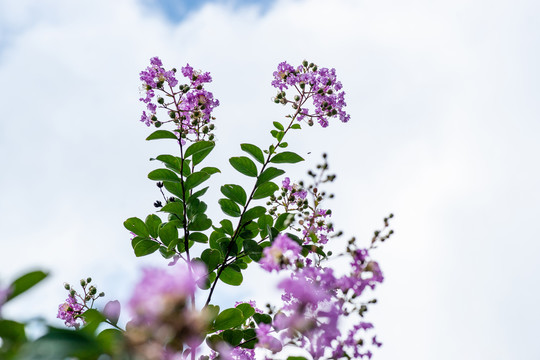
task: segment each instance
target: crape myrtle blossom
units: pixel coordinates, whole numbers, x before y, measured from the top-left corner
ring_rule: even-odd
[[[189,265],[183,264],[164,269],[158,268],[143,268],[143,276],[135,288],[132,296],[128,303],[128,307],[132,315],[132,320],[126,325],[126,335],[128,347],[137,354],[143,354],[145,359],[182,359],[181,354],[185,344],[194,351],[203,339],[205,330],[208,326],[209,316],[207,312],[196,310],[192,301],[197,288],[197,281],[202,277],[206,276],[206,268],[203,264],[194,262]]]
[[[302,249],[300,245],[286,235],[284,234],[279,234],[274,240],[270,247],[266,247],[263,251],[264,256],[259,262],[262,268],[270,272],[274,270],[278,271],[282,268],[289,265],[296,264],[300,259],[300,253]]]
[[[140,73],[140,78],[146,95],[139,100],[146,104],[146,110],[142,112],[141,121],[148,126],[154,125],[158,127],[167,122],[174,122],[184,139],[190,134],[196,134],[194,141],[200,140],[206,136],[212,141],[213,136],[209,133],[213,129],[213,125],[208,123],[213,119],[212,114],[213,109],[219,105],[219,101],[212,94],[204,89],[204,84],[211,82],[212,78],[209,72],[196,71],[189,64],[181,68],[181,74],[188,79],[188,84],[182,84],[178,86],[179,82],[176,77],[177,69],[165,70],[160,59],[155,57],[150,60],[150,66]],[[157,112],[158,107],[166,110],[167,120],[158,121]]]
[[[279,90],[278,94],[275,99],[275,103],[292,103],[294,109],[297,109],[298,113],[297,119],[300,121],[307,119],[308,124],[312,125],[315,119],[323,127],[328,127],[328,118],[338,118],[343,122],[348,122],[351,116],[344,111],[346,104],[344,98],[345,94],[342,90],[342,83],[336,79],[336,69],[319,68],[314,64],[303,61],[302,65],[295,68],[286,62],[279,63],[277,70],[273,74],[274,79],[271,85]],[[299,93],[294,97],[294,101],[287,98],[285,91],[292,87]],[[309,107],[304,107],[308,99],[312,99],[312,103],[314,110],[310,111]]]
[[[64,321],[66,326],[70,327],[74,327],[78,329],[80,325],[84,325],[85,323],[84,318],[81,316],[84,308],[83,304],[78,303],[77,299],[73,296],[70,295],[63,304],[59,305],[58,313],[56,317]]]

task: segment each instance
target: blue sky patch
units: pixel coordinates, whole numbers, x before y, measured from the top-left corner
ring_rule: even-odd
[[[276,0],[195,0],[141,0],[144,6],[160,12],[170,21],[176,23],[180,22],[192,12],[197,10],[205,4],[208,3],[225,3],[232,4],[235,8],[250,5],[258,5],[262,13],[268,10],[274,2]]]

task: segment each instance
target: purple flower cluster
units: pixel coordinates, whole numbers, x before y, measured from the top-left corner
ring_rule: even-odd
[[[305,61],[301,65],[295,68],[286,62],[279,63],[277,70],[273,73],[274,79],[271,84],[280,91],[274,102],[285,104],[292,103],[293,107],[297,112],[299,122],[307,118],[308,124],[313,124],[314,119],[323,127],[328,127],[328,118],[338,118],[343,122],[348,122],[351,116],[344,111],[346,104],[344,98],[345,94],[342,90],[342,83],[336,79],[336,69],[319,68],[312,63]],[[294,97],[294,101],[287,99],[284,91],[292,87],[299,93]],[[312,99],[314,110],[310,111],[310,109],[305,106],[308,99]]]
[[[310,353],[313,358],[320,358],[329,357],[336,359],[349,356],[353,358],[371,357],[371,351],[365,350],[364,343],[360,338],[362,333],[374,326],[360,319],[349,331],[342,332],[342,328],[338,327],[340,320],[352,314],[365,311],[362,304],[356,303],[367,287],[374,288],[376,284],[383,282],[383,276],[377,263],[369,259],[368,251],[364,249],[351,251],[352,258],[349,273],[339,277],[334,274],[333,269],[314,264],[306,259],[305,265],[297,268],[289,268],[292,272],[290,277],[283,280],[279,283],[279,288],[283,290],[282,300],[284,304],[274,317],[273,326],[280,335],[281,343],[285,344],[289,342],[297,344]],[[278,347],[277,343],[268,337],[269,329],[264,327],[257,330],[260,346],[275,351]],[[380,343],[373,337],[372,344],[378,347]],[[268,271],[281,269],[275,266]]]
[[[219,106],[219,101],[213,98],[213,94],[204,89],[204,84],[212,81],[210,73],[206,72],[195,71],[189,64],[181,68],[182,75],[187,78],[188,83],[177,86],[179,82],[176,76],[176,69],[164,70],[162,62],[159,58],[155,57],[150,60],[151,65],[139,74],[143,85],[146,96],[139,99],[147,105],[147,110],[142,112],[141,121],[148,126],[154,124],[158,126],[166,122],[174,122],[184,134],[197,134],[198,138],[202,137],[204,125],[208,124],[213,118],[211,114],[214,108]],[[158,121],[156,113],[158,108],[165,109],[169,118],[165,121]],[[203,133],[208,134],[208,128]]]
[[[203,276],[206,270],[201,268],[198,264],[192,264],[192,270],[187,269],[187,266],[176,266],[172,272],[167,269],[155,268],[147,268],[143,269],[143,276],[136,286],[133,294],[128,304],[130,310],[134,317],[133,318],[134,323],[142,324],[155,322],[164,312],[168,311],[172,303],[179,302],[185,302],[194,294],[197,288],[197,279]]]
[[[299,257],[301,250],[301,246],[284,234],[279,234],[274,240],[271,246],[265,248],[263,252],[264,256],[259,262],[262,268],[270,272],[274,270],[278,271],[286,266],[295,264],[299,261]]]
[[[66,326],[70,327],[74,327],[78,329],[80,325],[84,325],[84,319],[85,318],[81,317],[84,308],[83,304],[78,303],[76,298],[73,296],[69,296],[66,300],[66,302],[60,305],[58,311],[57,318],[64,320]]]

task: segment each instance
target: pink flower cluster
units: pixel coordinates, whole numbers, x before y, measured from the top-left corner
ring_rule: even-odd
[[[80,325],[84,325],[84,319],[85,318],[81,317],[83,310],[84,306],[76,301],[78,300],[73,296],[69,296],[66,300],[66,302],[60,305],[58,311],[57,318],[64,320],[66,326],[71,327],[79,328]]]
[[[287,267],[292,271],[290,277],[279,282],[279,288],[283,290],[282,300],[284,304],[274,318],[273,327],[280,336],[279,344],[294,343],[307,350],[313,358],[323,358],[328,357],[336,359],[349,356],[353,358],[371,357],[371,352],[364,347],[364,342],[360,340],[360,330],[365,331],[374,326],[360,319],[349,331],[342,332],[342,327],[337,327],[341,320],[361,310],[362,306],[356,303],[367,287],[373,288],[384,279],[377,262],[370,260],[368,250],[358,249],[351,252],[350,272],[340,277],[335,275],[332,268],[324,267],[307,259],[302,267]],[[269,271],[286,269],[271,254],[275,252],[284,253],[289,246],[287,241],[277,243],[277,238],[270,251],[265,251],[265,258],[260,261],[263,268]],[[274,351],[279,348],[278,343],[268,337],[269,328],[259,326],[258,334],[259,346]],[[372,345],[381,346],[374,337]],[[288,239],[285,235],[279,239]]]
[[[276,101],[284,103],[292,102],[294,108],[299,110],[298,115],[299,122],[307,117],[310,121],[317,120],[322,127],[328,127],[328,118],[338,118],[343,122],[348,122],[351,116],[344,111],[346,104],[344,99],[345,93],[342,89],[342,83],[336,79],[336,69],[319,68],[315,65],[304,61],[301,65],[295,68],[286,62],[279,63],[277,70],[273,73],[274,79],[271,84],[282,93],[277,97],[285,101]],[[283,97],[283,91],[290,87],[296,88],[298,95],[293,102]],[[305,105],[306,101],[311,98],[313,102],[314,111],[312,113]]]
[[[204,84],[212,81],[210,74],[196,71],[188,64],[181,68],[182,75],[188,79],[189,84],[182,84],[176,89],[179,82],[176,77],[176,69],[164,70],[162,62],[159,58],[155,57],[150,60],[150,66],[140,73],[140,79],[143,83],[146,96],[139,99],[146,104],[148,113],[144,110],[140,120],[147,125],[157,124],[157,107],[167,110],[169,119],[164,122],[174,121],[179,128],[189,133],[193,133],[199,130],[200,126],[209,123],[212,118],[211,114],[214,108],[219,106],[219,101],[213,98],[213,94],[204,89]],[[156,92],[163,93],[163,97],[159,96],[155,100]]]

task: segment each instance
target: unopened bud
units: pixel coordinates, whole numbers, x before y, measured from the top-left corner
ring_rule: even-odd
[[[160,97],[158,97],[157,102],[160,104],[164,104],[164,98]]]
[[[308,61],[306,60],[305,59],[302,63],[302,64],[304,67],[308,67]]]
[[[87,283],[90,283],[92,280],[91,276],[90,278],[89,276],[86,280]]]
[[[70,290],[71,286],[67,283],[66,284],[65,282],[64,287],[66,290]]]
[[[86,285],[86,283],[84,279],[81,279],[80,281],[80,285],[83,287],[87,286]]]
[[[154,124],[155,127],[157,128],[161,127],[162,123],[159,121],[155,121]]]

